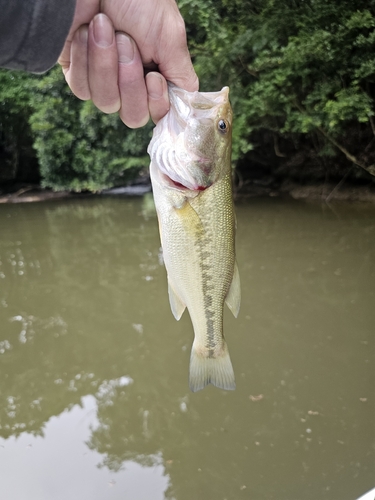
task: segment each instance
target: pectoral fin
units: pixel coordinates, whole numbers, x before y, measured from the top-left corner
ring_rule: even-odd
[[[238,269],[237,262],[235,262],[234,271],[232,282],[225,301],[227,305],[235,317],[237,317],[239,312],[241,299],[240,278]]]
[[[185,198],[185,202],[179,207],[175,207],[176,213],[180,219],[183,224],[185,232],[190,235],[196,238],[204,232],[203,224],[198,214],[191,204],[189,199]]]
[[[169,281],[168,279],[168,290],[170,305],[173,314],[176,320],[180,319],[186,307],[186,306],[174,290]]]

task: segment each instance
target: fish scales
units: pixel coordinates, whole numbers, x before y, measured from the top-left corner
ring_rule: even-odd
[[[171,109],[166,118],[158,124],[148,150],[151,157],[150,171],[163,251],[164,262],[167,270],[169,295],[172,311],[176,319],[180,318],[186,306],[189,311],[195,334],[191,357],[189,383],[193,391],[201,389],[209,383],[225,389],[235,389],[234,374],[223,332],[223,309],[225,300],[234,314],[238,314],[240,295],[239,279],[235,258],[234,240],[235,236],[235,218],[232,197],[230,158],[230,129],[224,135],[217,125],[223,119],[229,128],[231,124],[231,112],[226,90],[216,93],[188,93],[170,86]],[[216,100],[204,103],[205,108],[194,111],[194,104],[202,102],[202,97],[213,96]],[[201,128],[199,120],[203,121],[205,127]],[[211,114],[202,116],[207,109]],[[174,102],[181,95],[181,102]],[[181,119],[181,111],[187,114]]]

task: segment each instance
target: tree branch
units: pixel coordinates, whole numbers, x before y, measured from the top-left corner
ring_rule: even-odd
[[[349,160],[353,163],[362,168],[372,175],[375,176],[375,165],[366,166],[361,162],[354,156],[345,148],[341,145],[334,139],[321,127],[317,127],[317,128],[322,135],[339,149],[347,158]]]
[[[356,165],[360,167],[365,170],[372,175],[375,176],[375,164],[367,166],[361,162],[354,156],[344,147],[340,144],[332,137],[321,127],[316,127],[317,130],[329,141],[346,156],[346,158]],[[301,113],[307,115],[306,111],[296,99],[294,103],[297,108]],[[372,117],[370,117],[370,122],[372,127],[375,135],[375,128],[373,122]]]
[[[370,115],[369,120],[371,125],[372,131],[375,137],[375,123],[372,115],[371,117]]]
[[[273,133],[274,147],[274,151],[276,156],[281,157],[285,157],[288,156],[280,152],[278,140],[277,134]]]

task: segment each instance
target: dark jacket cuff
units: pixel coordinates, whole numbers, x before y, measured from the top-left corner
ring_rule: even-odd
[[[61,52],[73,20],[76,0],[0,0],[0,66],[11,69],[18,69],[38,73],[45,72],[55,64]]]

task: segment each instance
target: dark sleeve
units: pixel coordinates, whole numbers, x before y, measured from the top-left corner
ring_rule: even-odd
[[[62,50],[73,19],[76,0],[0,0],[0,66],[11,69],[18,69],[38,73],[46,71],[55,64]]]

